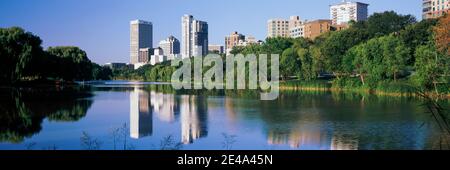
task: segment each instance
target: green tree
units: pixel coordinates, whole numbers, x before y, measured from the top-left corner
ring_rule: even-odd
[[[288,49],[289,48],[293,45],[293,40],[290,38],[278,37],[274,37],[276,38],[267,38],[265,43],[262,46],[262,52],[268,54],[282,54],[284,50]]]
[[[101,66],[95,63],[93,63],[92,66],[92,78],[95,80],[111,80],[112,76],[112,70],[108,67]]]
[[[405,43],[405,46],[410,48],[410,56],[414,56],[416,47],[420,46],[421,45],[425,45],[432,41],[433,36],[432,27],[436,25],[437,21],[436,19],[429,19],[425,20],[422,20],[422,21],[415,24],[409,25],[403,30],[401,30],[399,34],[399,38]],[[410,57],[410,58],[407,64],[410,65],[414,65],[414,57]]]
[[[0,84],[13,84],[19,81],[25,77],[29,77],[36,76],[34,66],[32,66],[33,60],[37,60],[42,56],[43,52],[41,45],[42,41],[38,36],[36,36],[29,32],[25,32],[22,28],[16,27],[9,28],[0,28]]]
[[[58,62],[56,66],[62,75],[59,75],[58,77],[68,81],[77,80],[92,80],[92,63],[88,58],[86,52],[77,47],[69,46],[61,46],[59,47],[50,47],[46,50],[50,56]]]
[[[382,43],[383,53],[383,62],[386,67],[387,71],[387,76],[391,77],[396,81],[398,77],[398,74],[406,68],[407,62],[410,58],[410,49],[404,45],[404,44],[401,40],[396,37],[392,36],[389,36],[382,38],[381,43]]]
[[[299,72],[298,77],[305,80],[311,80],[315,78],[316,76],[316,75],[313,69],[313,59],[310,53],[309,49],[301,48],[297,50],[297,54],[299,58],[301,65],[301,69]]]
[[[393,11],[385,11],[387,12],[379,13],[375,13],[368,18],[367,23],[367,30],[369,34],[371,37],[375,37],[387,35],[391,33],[400,31],[406,27],[411,24],[416,23],[416,20],[414,16],[410,15],[400,15]]]
[[[443,85],[448,88],[449,81],[448,74],[449,76],[448,67],[450,67],[448,56],[442,54],[438,52],[433,44],[427,44],[429,45],[424,45],[417,47],[415,55],[416,59],[415,66],[416,71],[413,77],[414,82],[423,89],[430,90],[434,89],[436,93],[439,93],[438,85]]]
[[[346,65],[343,69],[347,72],[355,71],[360,77],[360,79],[363,85],[367,84],[370,87],[375,87],[376,83],[380,81],[392,77],[395,81],[399,72],[405,69],[407,61],[409,57],[409,48],[406,47],[400,39],[392,35],[386,36],[372,39],[365,43],[356,46],[349,50],[344,57],[342,65]]]
[[[288,49],[284,50],[280,59],[280,72],[281,76],[285,81],[289,76],[293,76],[299,73],[299,68],[301,68],[301,65],[296,52],[293,48],[286,48]]]
[[[339,78],[343,74],[344,70],[342,66],[342,61],[343,57],[348,50],[354,46],[368,39],[367,31],[353,28],[349,28],[349,29],[331,33],[328,38],[327,37],[321,45],[320,44],[321,54],[324,56],[326,69],[334,74]]]

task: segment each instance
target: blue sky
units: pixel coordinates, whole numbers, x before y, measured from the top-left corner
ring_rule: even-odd
[[[207,21],[209,25],[209,38],[210,44],[224,44],[224,37],[234,31],[248,35],[252,35],[259,39],[264,40],[266,33],[266,21],[271,18],[287,18],[292,15],[299,15],[302,20],[329,19],[329,6],[342,0],[0,0],[0,27],[19,26],[41,37],[44,47],[66,45],[78,46],[87,52],[90,59],[101,64],[108,62],[129,62],[129,21],[135,19],[149,20],[153,23],[153,35],[154,47],[161,40],[172,34],[181,41],[181,15],[186,14],[192,14],[196,19]],[[390,10],[403,14],[411,14],[421,19],[421,0],[358,0],[369,4],[369,14]]]

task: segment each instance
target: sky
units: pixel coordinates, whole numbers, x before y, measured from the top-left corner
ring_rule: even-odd
[[[86,51],[91,60],[100,64],[111,62],[129,62],[129,21],[136,19],[146,20],[153,23],[153,46],[156,47],[160,41],[172,35],[181,41],[181,17],[185,14],[191,14],[196,19],[208,22],[209,30],[209,44],[224,44],[224,37],[235,31],[247,35],[251,35],[263,41],[266,36],[266,23],[269,18],[289,18],[289,16],[298,15],[302,20],[329,19],[329,5],[341,2],[341,0],[0,0],[0,28],[18,26],[40,37],[43,41],[44,48],[51,46],[77,46]],[[358,0],[369,4],[369,15],[374,13],[392,10],[402,14],[410,14],[421,20],[421,8],[422,0]]]

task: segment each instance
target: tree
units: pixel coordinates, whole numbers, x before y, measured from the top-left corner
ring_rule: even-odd
[[[366,44],[362,44],[353,47],[346,53],[343,59],[343,66],[344,71],[350,74],[352,74],[354,71],[359,75],[362,85],[365,85],[365,77],[367,73],[366,67],[364,67],[365,61],[367,57],[366,54],[365,48]]]
[[[23,78],[27,76],[35,76],[35,70],[33,70],[32,61],[42,56],[43,52],[41,45],[42,41],[38,36],[36,36],[29,32],[25,32],[22,28],[16,27],[9,28],[0,28],[0,84],[13,84],[17,82]]]
[[[323,72],[324,72],[325,68],[325,59],[320,50],[320,48],[314,45],[309,47],[309,52],[312,58],[312,64],[311,68],[314,74],[315,73],[317,75]]]
[[[367,31],[353,28],[349,28],[349,29],[331,33],[329,37],[326,39],[324,41],[320,46],[321,52],[325,60],[326,69],[331,72],[332,72],[339,78],[344,70],[343,71],[342,62],[343,57],[348,50],[354,46],[368,39]]]
[[[369,87],[373,87],[378,82],[384,79],[391,77],[396,80],[399,72],[405,69],[407,61],[409,57],[409,48],[406,47],[401,40],[394,36],[390,35],[372,39],[365,43],[356,46],[349,50],[344,57],[342,65],[347,65],[351,63],[351,66],[346,66],[342,68],[348,72],[356,71],[359,75],[362,83],[364,86],[367,83]]]
[[[382,37],[381,40],[383,51],[383,63],[385,64],[386,68],[387,76],[391,77],[391,75],[395,82],[396,81],[399,73],[400,72],[406,68],[407,62],[409,59],[410,49],[404,45],[404,44],[401,40],[396,37],[392,36]]]
[[[393,11],[385,11],[387,12],[379,13],[375,13],[368,18],[367,23],[367,28],[368,32],[371,37],[377,37],[387,35],[394,32],[397,32],[403,29],[407,26],[411,24],[416,23],[416,18],[411,15],[400,15]]]
[[[311,80],[315,78],[317,76],[312,68],[313,66],[313,59],[309,51],[309,49],[301,48],[297,50],[297,54],[301,64],[301,69],[299,72],[299,78],[306,80]]]
[[[442,54],[437,51],[433,44],[429,43],[431,44],[419,46],[416,50],[415,56],[416,58],[415,67],[416,71],[413,77],[414,82],[423,89],[429,90],[434,89],[436,93],[439,93],[438,88],[438,84],[449,85],[449,79],[447,75],[449,74],[448,67],[450,67],[448,57]]]
[[[284,50],[288,49],[289,48],[293,45],[292,41],[293,41],[291,38],[277,37],[273,38],[267,38],[266,41],[262,46],[262,52],[266,53],[267,54],[282,54]]]
[[[293,48],[289,48],[285,50],[284,50],[281,57],[280,62],[280,73],[284,81],[285,80],[286,80],[288,76],[292,76],[297,74],[301,65],[299,61],[296,53]]]
[[[55,67],[59,70],[61,74],[58,77],[68,81],[77,80],[92,80],[92,63],[88,58],[86,52],[77,47],[71,46],[61,46],[59,47],[48,47],[47,52],[50,56],[50,58],[56,59],[57,62]]]
[[[438,23],[437,26],[434,27],[435,41],[436,47],[440,52],[445,54],[448,56],[450,56],[450,47],[449,49],[450,43],[450,15],[448,14],[444,15],[446,16],[440,18]]]
[[[101,66],[95,63],[93,63],[92,66],[92,78],[95,80],[111,80],[112,76],[112,70],[108,67]]]
[[[405,46],[410,48],[410,56],[414,56],[416,47],[417,47],[421,45],[425,45],[432,41],[433,35],[433,33],[432,28],[437,24],[437,20],[435,19],[428,19],[426,20],[422,20],[422,21],[415,24],[409,25],[403,30],[401,30],[399,34],[399,38],[405,43]],[[410,65],[414,65],[414,57],[410,57],[410,59],[407,64]]]

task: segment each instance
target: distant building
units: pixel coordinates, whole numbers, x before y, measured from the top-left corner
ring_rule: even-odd
[[[179,54],[180,54],[180,44],[179,40],[174,37],[175,36],[169,36],[168,38],[159,42],[159,46],[162,50],[164,55]]]
[[[450,1],[448,0],[423,0],[422,6],[423,10],[423,13],[422,18],[425,19],[437,18],[444,15],[445,13],[449,13],[450,9]]]
[[[236,32],[233,32],[228,36],[225,37],[225,46],[224,51],[228,56],[233,48],[233,47],[240,46],[246,46],[252,44],[260,44],[263,42],[256,40],[256,38],[250,35],[248,36],[246,36],[235,31]]]
[[[345,0],[344,0],[340,3],[336,4],[330,6],[330,19],[332,20],[332,24],[335,25],[345,24],[352,20],[355,21],[362,21],[367,20],[368,16],[368,7],[369,5],[364,3],[358,2],[349,2]]]
[[[127,63],[107,63],[103,66],[108,67],[112,70],[123,69],[127,68]]]
[[[139,50],[143,48],[152,48],[153,39],[153,35],[152,31],[153,31],[152,23],[147,21],[139,20],[134,20],[130,22],[130,60],[131,64],[140,63],[145,62],[139,59]]]
[[[187,58],[195,56],[203,56],[207,55],[208,51],[208,26],[207,22],[196,20],[190,15],[184,15],[182,18],[182,42],[181,53],[183,58]]]
[[[250,35],[248,36],[246,36],[245,41],[247,44],[257,43],[258,42],[255,37],[254,37]]]
[[[331,31],[332,25],[332,21],[330,20],[316,20],[314,21],[308,22],[304,24],[304,30],[303,34],[305,38],[314,39],[320,35],[327,32]]]
[[[138,57],[139,63],[148,63],[153,52],[151,51],[154,49],[148,48],[140,48],[139,51]]]
[[[151,55],[150,64],[153,65],[160,63],[161,63],[167,60],[166,56],[163,54],[163,50],[159,47],[154,49],[153,55]]]
[[[210,45],[208,46],[209,52],[220,54],[223,54],[224,52],[224,47],[221,45]]]
[[[233,47],[238,45],[240,41],[245,41],[245,36],[241,34],[240,34],[236,31],[235,31],[230,34],[230,35],[225,37],[225,50],[227,53],[228,55],[228,52],[232,50]]]
[[[291,16],[289,21],[289,25],[288,29],[292,29],[299,26],[303,24],[303,22],[301,21],[299,16]]]
[[[302,21],[301,21],[299,16],[291,16],[289,20],[281,19],[271,19],[267,21],[267,37],[271,38],[274,37],[290,37],[290,30],[302,24]]]
[[[302,24],[298,26],[297,26],[290,30],[290,37],[294,38],[303,37],[304,37],[304,34],[305,26],[306,25]]]
[[[349,28],[349,24],[342,24],[338,25],[334,25],[330,26],[333,28],[330,28],[334,31],[338,31],[343,30]]]

